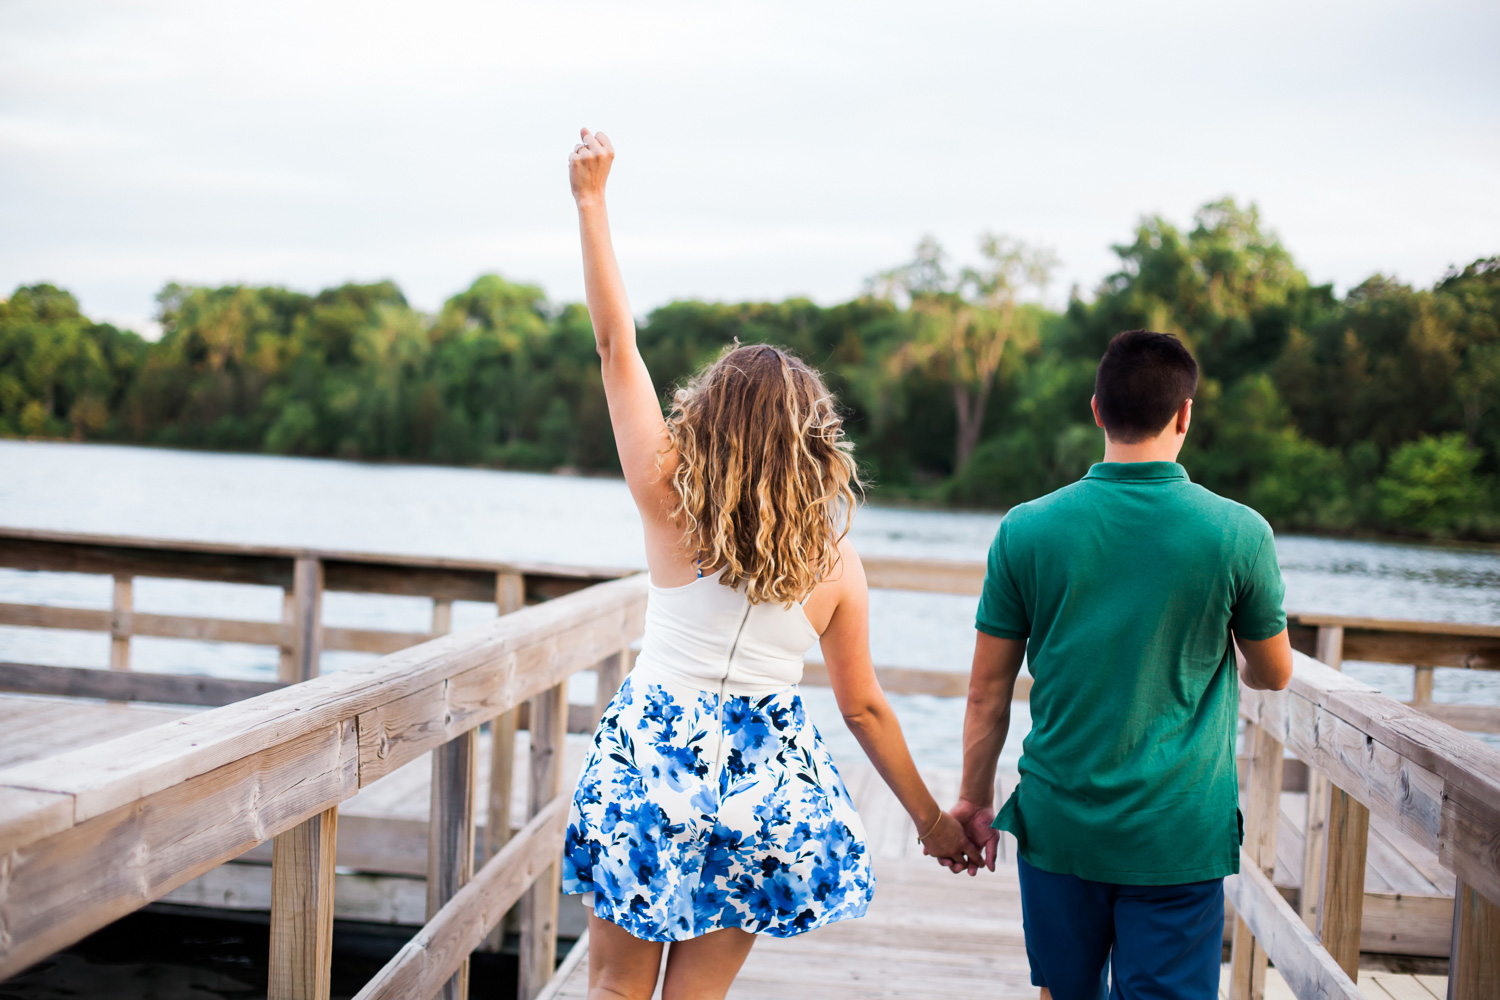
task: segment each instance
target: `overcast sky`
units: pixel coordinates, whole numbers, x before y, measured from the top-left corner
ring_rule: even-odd
[[[309,291],[347,280],[396,279],[415,306],[430,310],[487,270],[541,284],[555,301],[582,297],[565,159],[581,124],[609,132],[619,151],[610,197],[619,253],[637,314],[674,298],[751,299],[805,294],[827,303],[855,295],[868,275],[906,260],[920,236],[932,232],[963,258],[986,229],[1053,246],[1064,262],[1051,297],[1060,302],[1075,282],[1087,292],[1114,267],[1111,250],[1149,212],[1189,225],[1196,206],[1226,193],[1255,203],[1313,279],[1346,287],[1377,271],[1427,285],[1451,265],[1500,251],[1500,2],[1406,2],[871,2],[371,3],[95,3],[0,0],[0,296],[18,284],[49,280],[75,291],[88,313],[146,330],[163,283],[273,282]]]

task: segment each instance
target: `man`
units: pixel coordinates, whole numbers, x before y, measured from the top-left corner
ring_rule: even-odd
[[[1000,829],[1016,836],[1027,955],[1043,1000],[1098,1000],[1108,989],[1111,998],[1211,998],[1217,994],[1224,913],[1222,878],[1237,871],[1242,831],[1234,755],[1239,679],[1255,689],[1282,689],[1292,675],[1280,575],[1270,527],[1256,512],[1193,484],[1177,459],[1190,423],[1199,366],[1173,336],[1139,330],[1116,335],[1098,366],[1092,410],[1106,437],[1105,458],[1076,483],[1009,511],[993,542],[976,620],[977,634],[965,722],[962,797],[953,810],[992,868]],[[1023,657],[1030,665],[1032,730],[1024,740],[1018,788],[994,817],[994,775],[1009,723],[1009,705]],[[1230,635],[1244,657],[1238,673]]]

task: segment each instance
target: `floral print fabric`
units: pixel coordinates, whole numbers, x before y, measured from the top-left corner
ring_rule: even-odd
[[[594,893],[594,912],[646,941],[679,941],[728,927],[785,938],[842,918],[863,916],[875,886],[864,831],[847,792],[794,687],[759,698],[726,695],[675,684],[651,683],[636,673],[629,675],[600,722],[573,797],[564,847],[562,882],[565,893]]]

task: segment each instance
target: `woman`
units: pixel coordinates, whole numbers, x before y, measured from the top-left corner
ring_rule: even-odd
[[[572,801],[563,862],[563,888],[591,901],[589,997],[649,998],[656,987],[664,943],[671,942],[663,985],[664,1000],[723,998],[759,932],[783,937],[865,912],[874,884],[864,832],[845,788],[797,695],[804,651],[819,641],[841,713],[912,819],[928,854],[974,871],[982,858],[956,821],[941,809],[918,775],[896,719],[875,678],[868,648],[868,594],[861,562],[845,534],[854,503],[855,466],[833,400],[815,371],[785,352],[767,345],[731,349],[679,392],[667,418],[637,347],[634,325],[610,240],[603,193],[614,153],[608,137],[584,130],[568,166],[581,229],[587,299],[621,466],[644,525],[651,588],[640,657],[601,720]]]

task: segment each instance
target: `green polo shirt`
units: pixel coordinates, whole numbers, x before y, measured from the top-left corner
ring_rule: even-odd
[[[1268,639],[1284,630],[1283,589],[1271,529],[1255,511],[1193,484],[1177,462],[1096,463],[1081,481],[1008,511],[991,546],[976,627],[994,636],[1027,640],[1032,728],[1023,743],[1019,783],[994,823],[1017,837],[1020,855],[1040,870],[1103,882],[1157,886],[1202,881],[1237,873],[1241,834],[1235,761],[1239,682],[1229,633],[1248,640]]]

